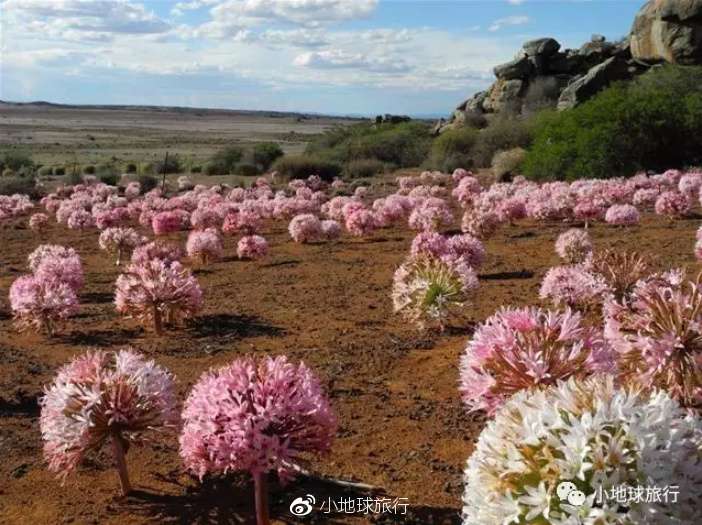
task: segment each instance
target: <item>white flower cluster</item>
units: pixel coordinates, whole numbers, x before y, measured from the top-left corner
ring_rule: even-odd
[[[643,525],[700,524],[702,519],[702,421],[696,416],[685,413],[667,393],[660,391],[649,394],[615,388],[612,378],[597,376],[584,381],[570,380],[546,390],[527,391],[516,394],[496,415],[482,433],[466,468],[463,519],[464,525],[483,525],[541,523],[555,525]],[[678,486],[679,496],[676,502],[637,501],[626,504],[596,497],[620,485],[665,487]],[[557,486],[567,480],[586,496],[576,505],[559,497]]]

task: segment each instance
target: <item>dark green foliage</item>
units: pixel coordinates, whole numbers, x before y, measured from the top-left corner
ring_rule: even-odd
[[[180,161],[177,155],[170,155],[162,160],[153,163],[153,173],[159,175],[165,174],[181,173],[181,166]]]
[[[27,171],[33,168],[33,162],[30,156],[24,152],[17,151],[15,152],[8,152],[4,154],[2,161],[3,166],[16,172],[21,171],[24,167],[26,172]]]
[[[385,167],[383,163],[375,159],[359,159],[350,162],[344,166],[343,173],[344,177],[352,180],[362,178],[370,178],[384,171]]]
[[[206,164],[204,170],[206,175],[222,175],[234,173],[236,166],[243,158],[243,152],[239,147],[231,146],[217,152]]]
[[[471,157],[476,167],[489,167],[495,154],[500,151],[512,149],[517,147],[526,148],[532,143],[534,132],[534,123],[540,116],[529,118],[520,118],[498,117],[491,121],[489,125],[478,134],[476,141],[471,152]]]
[[[411,121],[397,124],[387,123],[378,124],[367,122],[345,127],[337,127],[326,132],[320,137],[314,140],[308,145],[306,153],[344,164],[359,159],[374,159],[387,164],[392,164],[399,167],[414,167],[422,163],[428,153],[431,140],[428,123]]]
[[[439,169],[444,171],[444,166],[448,164],[459,164],[459,167],[469,168],[473,166],[470,157],[470,153],[476,142],[479,131],[475,129],[467,127],[447,130],[437,137],[432,143],[430,155],[425,165],[433,169]]]
[[[11,177],[4,177],[0,179],[0,195],[26,194],[33,198],[37,198],[41,196],[35,184],[35,180],[31,177],[9,176]]]
[[[137,181],[140,184],[142,193],[145,193],[157,187],[159,183],[158,179],[151,175],[146,174],[142,174],[137,177]]]
[[[43,177],[52,175],[53,171],[51,167],[49,166],[42,166],[37,169],[37,175]]]
[[[128,163],[127,164],[125,168],[125,172],[129,174],[135,174],[137,171],[137,167],[136,163],[130,163],[132,162]]]
[[[83,174],[90,175],[94,175],[96,171],[96,170],[95,166],[91,165],[87,165],[83,167]]]
[[[224,165],[218,162],[213,161],[209,161],[204,165],[203,172],[206,175],[225,175],[229,173],[228,168]]]
[[[195,165],[191,166],[190,172],[193,173],[197,174],[202,172],[202,167],[199,165]]]
[[[524,167],[526,175],[535,179],[572,180],[578,178],[604,178],[631,175],[640,170],[664,170],[702,163],[702,68],[696,67],[665,66],[651,71],[633,82],[614,85],[584,104],[572,110],[543,116],[537,123],[534,145],[528,153]]]
[[[258,166],[254,164],[244,162],[240,162],[235,168],[236,174],[243,176],[254,176],[259,175],[260,171]]]
[[[57,176],[61,176],[65,175],[66,172],[65,167],[59,166],[53,168],[53,175]]]
[[[255,145],[251,154],[253,164],[259,167],[260,171],[264,172],[279,158],[283,156],[284,152],[277,143],[269,142],[261,143]]]
[[[330,181],[339,176],[342,170],[342,168],[340,164],[311,155],[297,155],[295,156],[285,156],[277,160],[273,166],[273,170],[278,172],[284,177],[291,179],[295,179],[306,178],[311,175],[317,175],[326,181]]]
[[[71,170],[71,172],[64,176],[64,184],[71,186],[83,183],[82,176],[76,171]]]

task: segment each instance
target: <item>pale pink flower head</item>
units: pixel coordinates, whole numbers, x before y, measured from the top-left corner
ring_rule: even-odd
[[[702,240],[698,237],[695,243],[694,248],[694,252],[695,256],[698,261],[702,261]]]
[[[423,231],[416,235],[412,242],[410,251],[412,256],[416,256],[421,255],[440,258],[451,253],[449,242],[447,237],[439,233],[431,231]]]
[[[77,292],[83,286],[84,280],[83,268],[79,256],[73,248],[68,248],[58,245],[43,244],[36,248],[28,257],[29,267],[36,277],[42,281],[55,280],[61,281],[69,286]]]
[[[177,262],[168,263],[161,259],[152,259],[139,264],[132,263],[125,272],[118,277],[116,282],[115,303],[117,312],[126,316],[138,319],[144,324],[149,323],[153,325],[156,333],[161,335],[164,322],[170,324],[180,323],[184,320],[193,317],[202,306],[202,291],[197,281],[190,271]]]
[[[460,235],[455,235],[448,238],[448,256],[460,259],[472,268],[477,269],[483,264],[486,254],[483,243],[475,237],[469,234],[464,234]]]
[[[126,253],[128,253],[138,246],[145,243],[147,239],[139,234],[135,229],[127,227],[114,227],[103,230],[98,240],[100,249],[108,252],[117,254],[117,265],[121,264],[122,256]]]
[[[186,245],[186,251],[188,256],[197,260],[204,265],[211,261],[215,261],[221,258],[224,249],[222,238],[216,229],[211,228],[203,231],[190,231]]]
[[[605,334],[618,356],[620,381],[627,383],[633,383],[643,388],[653,388],[665,390],[683,406],[702,409],[702,289],[699,281],[678,284],[675,277],[667,283],[665,278],[636,286],[633,292],[621,301],[609,301],[605,309]]]
[[[605,221],[609,224],[616,226],[631,226],[638,225],[640,221],[640,214],[635,206],[628,204],[613,204],[607,211],[605,217]]]
[[[326,240],[334,240],[338,239],[341,235],[342,229],[340,223],[334,220],[321,220],[321,231],[322,237]]]
[[[364,186],[358,186],[354,191],[354,197],[361,199],[365,198],[368,194],[368,188]]]
[[[32,231],[40,233],[46,230],[48,226],[49,222],[49,216],[43,213],[36,213],[30,216],[29,223],[29,227]]]
[[[76,291],[66,283],[55,278],[49,278],[42,276],[27,275],[17,278],[10,287],[9,296],[10,304],[16,326],[20,329],[26,329],[31,328],[37,331],[45,330],[49,336],[54,334],[57,325],[77,313],[79,306]]]
[[[394,311],[401,314],[409,321],[415,323],[421,330],[433,325],[443,330],[450,315],[457,309],[462,308],[479,286],[477,275],[473,269],[460,259],[446,257],[440,258],[423,255],[409,257],[396,271],[393,278],[392,296]]]
[[[576,220],[584,221],[587,224],[593,221],[604,220],[607,209],[606,203],[603,199],[587,198],[585,199],[579,200],[573,210],[573,215]]]
[[[356,237],[365,237],[369,235],[378,228],[378,223],[374,213],[368,209],[362,208],[361,209],[357,209],[347,215],[345,221],[345,226],[349,233]]]
[[[137,247],[132,251],[131,262],[135,264],[143,264],[149,260],[158,259],[162,260],[167,264],[179,261],[183,258],[184,254],[183,250],[176,244],[167,242],[154,241]]]
[[[645,207],[649,207],[654,206],[656,201],[660,194],[659,190],[655,188],[641,188],[636,191],[633,196],[632,203],[636,206]]]
[[[301,214],[296,216],[290,221],[288,229],[291,237],[296,243],[308,243],[318,241],[321,236],[321,222],[314,214]]]
[[[430,197],[423,200],[412,212],[409,217],[408,223],[410,228],[421,231],[437,231],[442,228],[451,226],[454,218],[451,210],[447,202],[441,198]]]
[[[164,235],[179,231],[183,228],[183,216],[175,211],[164,211],[155,214],[151,219],[151,225],[155,235]]]
[[[655,210],[656,214],[665,216],[672,220],[673,219],[685,217],[690,215],[692,208],[692,202],[686,195],[677,191],[666,191],[659,196],[655,204]]]
[[[56,377],[41,399],[40,429],[44,443],[44,455],[50,470],[63,478],[74,471],[86,454],[99,451],[109,439],[118,439],[125,443],[139,443],[151,432],[175,427],[178,420],[177,403],[174,386],[174,378],[168,371],[141,355],[130,350],[122,350],[116,353],[97,351],[81,355],[60,369]]]
[[[501,224],[500,220],[496,213],[488,211],[483,211],[479,209],[469,209],[463,214],[461,225],[461,230],[479,239],[484,240],[494,235]]]
[[[225,234],[230,234],[241,233],[245,235],[252,235],[260,231],[263,221],[263,220],[260,214],[252,210],[240,209],[238,211],[228,214],[225,219],[222,229]]]
[[[94,227],[95,227],[95,220],[92,214],[85,210],[80,209],[72,212],[69,216],[67,220],[67,224],[68,228],[78,230],[88,229]]]
[[[462,206],[467,207],[473,203],[480,193],[482,189],[478,180],[469,174],[464,176],[463,176],[458,180],[458,184],[452,192],[452,195]]]
[[[211,228],[219,228],[222,224],[222,219],[214,206],[203,206],[193,211],[189,218],[193,229],[198,230],[205,230]]]
[[[252,358],[237,359],[231,365],[204,373],[186,399],[182,415],[183,429],[180,438],[180,454],[187,470],[201,478],[208,474],[225,474],[231,472],[249,472],[255,475],[275,470],[284,481],[294,476],[300,454],[328,452],[337,428],[336,418],[317,378],[303,363],[295,365],[282,356],[256,361]]]
[[[573,228],[559,235],[555,245],[556,252],[567,264],[574,264],[583,262],[592,251],[592,244],[587,231]]]
[[[607,283],[601,276],[592,272],[583,264],[559,266],[549,269],[543,279],[539,293],[539,297],[543,300],[547,300],[557,307],[567,307],[582,310],[592,310],[598,308],[605,295],[609,290]]]
[[[124,196],[129,200],[133,200],[140,196],[141,190],[141,186],[139,182],[133,181],[135,182],[129,182],[126,186],[124,192]]]
[[[612,354],[604,342],[601,332],[587,325],[580,314],[571,311],[555,312],[531,307],[520,309],[503,308],[477,328],[461,359],[460,370],[460,392],[464,402],[471,411],[484,410],[492,414],[513,395],[520,391],[535,388],[546,388],[571,377],[584,377],[597,372],[610,371],[613,365]]]
[[[268,243],[264,237],[257,235],[248,235],[243,237],[238,241],[237,248],[237,256],[241,259],[245,259],[256,260],[265,257],[268,253]]]
[[[683,194],[691,201],[699,195],[702,184],[702,173],[696,172],[690,172],[681,177],[678,184],[678,190]]]

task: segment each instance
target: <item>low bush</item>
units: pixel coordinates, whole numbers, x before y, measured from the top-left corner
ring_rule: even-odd
[[[172,155],[162,160],[157,161],[153,163],[153,174],[165,174],[181,173],[181,164],[179,159],[177,155]]]
[[[517,173],[517,172],[521,167],[526,157],[526,151],[522,148],[515,148],[508,150],[499,152],[493,157],[492,166],[493,175],[495,176],[498,181],[506,178]]]
[[[5,177],[11,177],[15,175],[15,171],[10,168],[4,168],[2,172],[2,176]]]
[[[35,184],[35,180],[31,177],[8,176],[10,177],[3,177],[0,181],[0,195],[26,194],[33,198],[37,198],[41,196],[40,193]]]
[[[330,181],[341,174],[342,168],[340,164],[332,161],[325,160],[313,155],[296,155],[292,156],[285,156],[277,160],[273,166],[273,170],[277,171],[284,177],[291,179],[295,179],[306,178],[311,175],[317,175],[326,181]]]
[[[37,175],[43,177],[50,176],[54,173],[53,172],[52,168],[49,166],[42,166],[37,169]]]
[[[243,151],[238,147],[234,146],[230,146],[219,151],[212,156],[210,160],[205,166],[205,173],[209,175],[222,175],[234,173],[236,166],[243,158]]]
[[[432,141],[430,154],[425,164],[429,168],[444,170],[444,165],[449,161],[455,163],[459,158],[462,163],[460,167],[467,168],[471,167],[470,153],[477,139],[479,131],[470,127],[462,127],[454,129],[450,129],[444,132]]]
[[[94,175],[96,171],[96,169],[94,165],[87,165],[83,167],[83,174],[90,175]]]
[[[77,185],[82,183],[83,181],[81,174],[74,170],[64,176],[64,184],[71,186]]]
[[[19,171],[23,168],[33,168],[33,162],[31,156],[24,152],[8,152],[3,155],[2,162],[4,168],[9,168],[15,172]]]
[[[495,117],[486,128],[479,132],[470,154],[476,167],[489,167],[496,153],[515,148],[527,148],[533,141],[535,121],[540,117],[538,115],[531,118],[507,117]]]
[[[524,167],[525,172],[530,178],[542,180],[552,179],[571,180],[578,178],[605,178],[630,175],[641,170],[664,170],[702,163],[702,91],[698,88],[702,82],[702,67],[666,66],[654,69],[632,82],[615,84],[587,102],[571,110],[552,114],[539,120],[536,129],[534,145],[528,152]]]
[[[157,187],[159,183],[157,179],[153,176],[148,174],[142,174],[137,177],[137,181],[140,184],[142,193],[145,193]]]
[[[209,161],[204,164],[203,170],[204,175],[225,175],[229,173],[228,168],[223,164],[219,162],[215,161]]]
[[[137,163],[133,163],[129,162],[131,163],[127,163],[125,168],[125,172],[129,174],[133,174],[137,173]]]
[[[383,172],[386,166],[381,162],[375,159],[360,159],[352,161],[345,165],[343,172],[344,177],[352,180],[364,178],[371,178],[376,175]]]
[[[190,169],[190,172],[193,173],[201,173],[202,171],[202,167],[199,165],[192,165]]]
[[[260,143],[255,145],[251,153],[252,163],[260,168],[261,171],[265,171],[269,169],[272,164],[279,158],[283,156],[284,152],[278,144],[273,142],[266,142],[264,143]]]
[[[235,174],[243,176],[255,176],[259,174],[260,170],[258,166],[254,164],[243,162],[240,163],[235,166]]]
[[[53,168],[53,175],[58,176],[64,176],[66,172],[65,167],[59,166]]]

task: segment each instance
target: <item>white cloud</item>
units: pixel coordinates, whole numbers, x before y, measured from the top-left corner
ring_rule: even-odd
[[[266,30],[261,35],[261,39],[269,44],[283,46],[288,45],[296,47],[309,48],[321,47],[329,44],[329,40],[322,31],[314,30],[304,28],[292,30]]]
[[[494,32],[499,30],[507,26],[515,26],[522,25],[526,24],[530,22],[530,18],[525,15],[516,15],[514,16],[510,16],[498,19],[493,22],[488,29],[489,31]]]
[[[297,66],[307,67],[319,69],[350,69],[373,72],[379,72],[388,74],[408,72],[411,68],[405,60],[399,57],[377,56],[372,56],[360,53],[353,53],[341,50],[327,50],[318,52],[309,52],[299,55],[294,59],[293,64]]]
[[[93,36],[97,34],[144,34],[165,32],[170,28],[169,24],[148,10],[141,4],[125,0],[6,0],[2,5],[2,11],[19,22],[27,22],[37,25],[43,25],[45,29],[54,33],[71,32],[75,35],[82,32]]]

